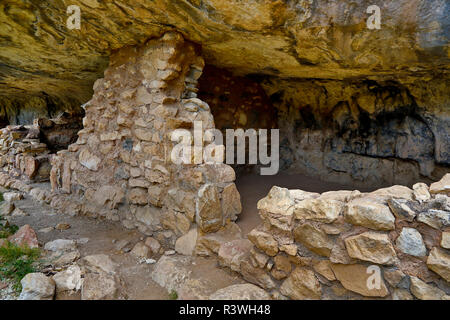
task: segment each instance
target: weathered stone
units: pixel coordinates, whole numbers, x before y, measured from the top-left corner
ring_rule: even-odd
[[[10,202],[17,201],[23,199],[23,195],[21,193],[17,192],[7,192],[3,193],[3,198],[6,202]]]
[[[14,211],[15,207],[14,203],[6,201],[4,201],[4,202],[0,204],[0,216],[2,216],[4,217],[9,215]]]
[[[52,300],[55,292],[55,282],[50,278],[41,273],[29,273],[21,280],[22,290],[18,299],[21,300]]]
[[[278,246],[278,242],[274,239],[272,235],[268,233],[254,229],[248,235],[248,239],[257,247],[263,251],[270,256],[275,256],[278,252],[279,251]]]
[[[426,184],[422,183],[417,183],[413,185],[413,189],[414,197],[417,201],[422,202],[423,202],[427,201],[431,199],[431,196],[429,192],[428,187]]]
[[[74,240],[64,239],[58,239],[46,243],[44,247],[45,250],[50,251],[56,252],[57,251],[72,251],[76,249],[76,243]]]
[[[392,299],[395,300],[414,300],[413,296],[412,296],[408,290],[404,289],[394,289],[392,293]]]
[[[348,253],[350,257],[379,264],[393,264],[396,260],[396,253],[387,235],[374,232],[366,232],[361,234],[349,237],[344,240]]]
[[[235,221],[242,210],[241,199],[240,195],[234,183],[230,184],[223,188],[222,195],[222,211],[225,219],[229,218],[233,221]]]
[[[404,227],[396,241],[396,247],[401,251],[406,254],[413,255],[411,256],[421,257],[426,256],[427,251],[421,235],[416,229],[412,228],[408,228]]]
[[[375,198],[398,198],[410,200],[413,200],[413,190],[405,186],[397,185],[396,185],[386,188],[382,188],[368,194],[370,196],[368,197],[375,196]]]
[[[299,300],[316,300],[321,298],[321,286],[314,274],[314,272],[306,268],[297,267],[290,275],[282,284],[280,288],[280,292],[284,295],[292,299]]]
[[[143,205],[148,203],[148,197],[147,190],[142,188],[134,188],[130,190],[128,194],[128,199],[130,203],[134,204]]]
[[[35,231],[28,225],[24,225],[13,235],[11,235],[8,239],[9,242],[14,244],[18,246],[26,246],[30,248],[38,248],[39,246],[37,237]]]
[[[409,201],[405,199],[399,199],[391,198],[387,200],[389,207],[396,217],[400,219],[404,219],[410,222],[412,222],[416,215],[416,213],[409,205]]]
[[[93,272],[99,273],[116,274],[117,264],[111,260],[109,256],[104,254],[97,254],[95,255],[90,255],[83,258],[79,261],[79,264],[86,266],[86,268]]]
[[[441,244],[440,242],[441,247],[445,248],[446,249],[450,249],[450,232],[443,232],[442,235]]]
[[[175,251],[183,255],[190,256],[194,254],[198,236],[198,233],[197,228],[193,228],[186,234],[177,239],[176,243],[175,244]]]
[[[369,277],[373,274],[369,272],[368,267],[358,264],[347,265],[339,264],[332,264],[332,269],[336,277],[340,282],[346,289],[360,294],[364,296],[371,297],[383,297],[388,296],[389,292],[382,278],[380,281],[380,286],[378,289],[376,286],[372,287],[368,285],[369,281]]]
[[[407,277],[401,270],[397,269],[386,269],[388,270],[384,270],[384,277],[387,282],[393,287],[398,287],[405,278],[406,277]]]
[[[266,197],[258,201],[257,206],[258,210],[264,211],[275,214],[288,215],[292,215],[294,202],[290,196],[289,189],[273,186]]]
[[[429,211],[419,213],[417,217],[417,221],[424,223],[436,229],[441,229],[441,228],[450,226],[450,212],[448,211],[430,209]]]
[[[160,228],[161,222],[161,215],[162,217],[161,209],[148,205],[149,206],[137,207],[135,213],[134,213],[136,220],[144,224],[149,227],[153,230],[158,230],[156,229]]]
[[[81,276],[81,269],[77,265],[73,265],[68,268],[67,269],[56,274],[52,277],[56,285],[56,292],[73,291],[77,291],[81,289],[81,285],[82,281]]]
[[[345,213],[345,217],[351,224],[363,226],[371,229],[378,230],[393,230],[395,226],[394,227],[395,218],[387,206],[381,204],[371,200],[363,198],[358,198],[360,199],[355,199],[348,203]]]
[[[336,278],[332,270],[331,266],[331,262],[328,260],[321,260],[313,264],[313,267],[314,271],[318,273],[327,279],[327,280],[332,281],[336,280]]]
[[[12,213],[11,214],[12,217],[24,217],[30,215],[21,209],[16,207]]]
[[[82,282],[81,291],[81,300],[108,300],[116,298],[117,290],[118,290],[116,281],[114,276],[108,274],[103,272],[96,273],[89,272],[85,276]]]
[[[240,272],[245,280],[249,282],[257,285],[267,290],[275,289],[275,283],[270,276],[264,269],[260,268],[254,267],[247,257],[242,260],[240,267]]]
[[[417,298],[421,300],[441,300],[445,294],[446,293],[439,289],[438,288],[424,282],[418,278],[413,276],[411,278],[411,285],[410,289],[412,294]]]
[[[234,223],[228,223],[225,227],[214,233],[204,234],[199,233],[197,238],[197,242],[195,250],[196,255],[204,256],[217,255],[221,245],[225,243],[233,240],[242,238],[241,231],[238,225]]]
[[[318,193],[309,192],[297,189],[291,189],[289,190],[290,196],[294,201],[296,203],[302,201],[306,199],[314,199],[319,197],[321,195]]]
[[[92,197],[92,201],[99,206],[108,206],[112,209],[117,207],[117,205],[123,202],[125,195],[123,189],[117,186],[103,185],[98,188],[94,193]]]
[[[331,223],[335,221],[341,213],[344,206],[343,202],[338,200],[323,198],[325,199],[317,198],[315,199],[307,199],[296,203],[294,209],[295,217],[298,219],[304,219],[317,221],[327,223]]]
[[[450,255],[444,252],[444,250],[434,247],[431,251],[428,257],[427,262],[428,268],[440,275],[443,278],[448,282],[450,283]]]
[[[219,260],[219,264],[230,268],[234,271],[239,272],[240,270],[240,264],[243,257],[249,252],[253,245],[249,240],[245,239],[238,239],[225,243],[221,245],[218,254]]]
[[[232,167],[226,164],[222,163],[216,163],[218,164],[205,165],[206,169],[206,174],[208,181],[215,183],[227,183],[234,182],[235,180],[235,173]]]
[[[331,251],[330,257],[329,257],[331,262],[338,264],[352,264],[357,262],[357,260],[350,257],[345,246],[345,242],[341,239],[340,238],[336,240],[336,242]]]
[[[159,241],[152,237],[147,237],[145,241],[145,245],[149,247],[150,248],[152,253],[154,254],[158,254],[161,248],[161,243],[160,245]]]
[[[58,268],[59,267],[63,267],[68,265],[72,263],[80,258],[80,252],[77,250],[67,252],[65,251],[57,251],[52,253],[48,258],[48,259],[53,266]]]
[[[223,224],[222,210],[218,192],[216,186],[209,184],[205,184],[198,192],[198,196],[196,204],[196,219],[197,223],[203,232],[209,233],[217,231]]]
[[[189,279],[192,272],[186,267],[191,263],[190,257],[185,257],[169,256],[163,255],[155,265],[154,269],[152,273],[152,279],[158,284],[162,287],[167,289],[169,293],[171,290],[179,291],[182,287],[188,278]]]
[[[267,292],[260,288],[252,284],[236,284],[238,285],[233,285],[217,290],[216,292],[209,296],[209,300],[271,300],[270,296]]]
[[[80,152],[79,157],[79,161],[82,165],[90,170],[94,171],[98,171],[101,160],[100,158],[94,155],[87,149],[84,149]]]
[[[138,242],[133,248],[131,251],[131,254],[135,256],[137,258],[146,258],[144,259],[151,257],[152,253],[150,248],[143,243],[145,242]]]
[[[294,229],[294,234],[295,240],[305,245],[309,249],[317,254],[329,257],[331,253],[334,243],[328,236],[328,235],[319,228],[310,223],[305,223],[300,225]]]
[[[444,176],[440,181],[433,183],[430,185],[429,192],[432,194],[440,194],[438,193],[446,194],[450,196],[450,173],[448,173],[444,175]]]
[[[61,231],[69,229],[71,227],[70,224],[66,223],[58,223],[55,227],[55,229]]]

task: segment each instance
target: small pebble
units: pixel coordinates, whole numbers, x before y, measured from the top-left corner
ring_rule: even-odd
[[[71,227],[70,224],[66,223],[61,223],[57,224],[55,228],[58,230],[60,230],[60,231],[69,229]]]
[[[170,255],[174,255],[176,253],[175,250],[167,250],[169,251],[165,251],[164,254],[165,255],[169,256]]]

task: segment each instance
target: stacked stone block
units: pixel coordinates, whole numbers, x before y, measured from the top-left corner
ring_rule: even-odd
[[[25,181],[39,182],[48,181],[50,173],[50,161],[53,153],[60,148],[66,147],[71,143],[78,130],[77,118],[69,119],[62,116],[56,119],[49,119],[41,118],[35,119],[32,125],[10,125],[0,130],[0,166],[2,172],[9,175],[14,178],[21,179]]]
[[[360,299],[364,298],[405,300],[414,299],[448,300],[450,296],[450,248],[449,244],[450,224],[450,173],[439,181],[428,186],[420,182],[411,189],[401,186],[395,186],[370,193],[362,193],[358,191],[334,191],[321,194],[273,187],[267,196],[258,202],[258,207],[263,223],[247,235],[253,245],[250,249],[244,250],[247,245],[234,242],[223,243],[219,250],[219,260],[243,275],[244,279],[270,291],[273,297],[280,299]],[[232,263],[235,259],[239,254],[239,263]],[[233,254],[229,247],[236,247]]]
[[[163,234],[173,240],[187,233],[190,229],[198,227],[200,233],[216,232],[240,213],[240,197],[234,184],[235,175],[232,168],[224,164],[174,164],[171,159],[171,151],[176,142],[171,142],[171,134],[176,128],[193,131],[194,121],[202,121],[203,130],[214,128],[213,117],[206,103],[196,98],[196,84],[204,66],[203,60],[199,55],[196,46],[187,42],[178,33],[167,33],[162,38],[149,41],[141,47],[123,48],[111,56],[109,68],[105,71],[104,78],[95,81],[93,98],[85,105],[86,115],[77,141],[66,150],[60,151],[52,161],[51,182],[53,192],[71,194],[55,205],[63,210],[68,206],[76,206],[81,213],[91,216],[103,216],[113,220],[120,220],[127,228],[137,228],[145,234]]]

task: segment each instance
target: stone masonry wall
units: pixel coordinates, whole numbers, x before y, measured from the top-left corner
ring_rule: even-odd
[[[320,194],[273,187],[267,196],[257,204],[263,223],[248,234],[248,240],[237,240],[222,244],[219,250],[219,262],[242,274],[245,280],[256,284],[270,292],[275,299],[350,299],[375,298],[408,300],[413,299],[450,299],[450,173],[439,182],[434,183],[429,187],[422,183],[415,184],[412,190],[403,186],[395,186],[364,194],[357,191],[337,191]],[[379,285],[371,278],[378,269],[380,277]]]
[[[128,228],[137,228],[145,234],[162,234],[174,244],[177,238],[198,227],[200,233],[216,232],[229,221],[234,220],[241,210],[240,197],[234,182],[235,174],[232,168],[224,164],[209,164],[175,165],[169,157],[175,143],[170,140],[171,131],[178,128],[193,130],[193,121],[202,121],[203,130],[214,128],[214,122],[208,104],[196,98],[197,82],[205,65],[194,44],[186,42],[178,33],[167,33],[160,39],[151,40],[141,47],[123,48],[111,56],[109,68],[104,72],[104,78],[95,81],[93,98],[85,105],[86,115],[77,141],[66,150],[61,151],[52,159],[51,183],[53,192],[61,195],[52,199],[52,205],[66,211],[120,221]]]
[[[39,118],[35,119],[32,125],[10,125],[0,130],[0,170],[12,177],[18,178],[30,182],[41,182],[49,180],[51,167],[50,162],[53,153],[60,149],[65,148],[76,139],[79,128],[77,117],[67,118],[67,115],[63,113],[58,118],[52,119]]]

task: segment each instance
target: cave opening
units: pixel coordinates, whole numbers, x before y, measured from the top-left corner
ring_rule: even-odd
[[[429,183],[436,180],[448,171],[448,163],[436,161],[436,139],[432,123],[424,110],[420,109],[410,91],[403,85],[394,81],[352,80],[281,79],[268,76],[236,76],[230,71],[207,65],[198,83],[198,97],[209,104],[217,128],[225,135],[226,129],[279,129],[279,172],[274,175],[260,175],[260,165],[232,165],[236,173],[236,184],[241,196],[243,210],[237,221],[245,235],[261,222],[257,211],[257,202],[268,194],[273,186],[319,193],[340,190],[358,190],[362,192],[370,192],[382,187],[387,187],[397,184],[410,186],[419,181]],[[248,138],[245,151],[248,157]]]

